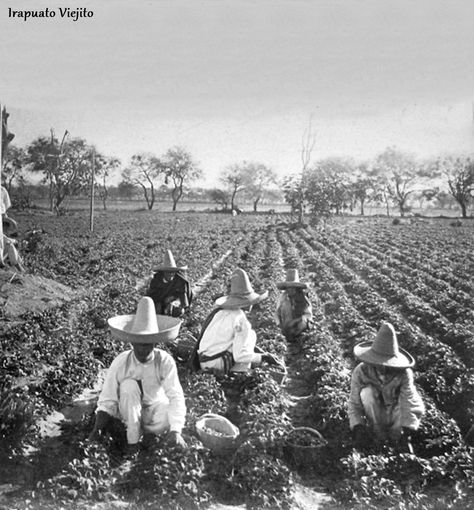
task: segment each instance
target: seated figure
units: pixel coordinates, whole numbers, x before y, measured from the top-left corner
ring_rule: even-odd
[[[348,405],[349,422],[356,448],[379,447],[388,443],[405,451],[412,450],[410,438],[413,432],[419,428],[421,418],[425,411],[424,404],[415,386],[412,368],[415,362],[411,355],[399,347],[395,330],[390,323],[383,323],[373,342],[362,342],[354,347],[354,355],[361,361],[352,372],[351,389]]]
[[[157,347],[164,336],[159,330],[156,313],[152,299],[144,296],[139,302],[136,315],[119,316],[109,319],[109,325],[113,336],[121,340],[130,342],[131,349],[124,351],[115,358],[107,372],[102,390],[99,397],[94,428],[89,437],[90,440],[97,440],[108,431],[114,417],[120,419],[125,426],[129,453],[135,453],[138,449],[139,442],[145,431],[157,435],[167,432],[173,445],[186,446],[181,434],[185,421],[186,408],[183,391],[178,377],[176,365],[171,355]]]
[[[217,306],[209,315],[203,325],[199,339],[196,347],[196,351],[201,369],[210,369],[225,373],[232,371],[237,372],[246,372],[254,365],[258,365],[264,362],[272,364],[281,363],[271,354],[263,352],[256,352],[256,344],[257,336],[248,319],[244,310],[250,311],[253,305],[267,298],[268,292],[259,294],[253,290],[246,272],[238,267],[234,272],[231,278],[231,286],[229,295],[218,298],[215,302]]]
[[[286,338],[291,341],[306,329],[307,329],[312,319],[312,306],[304,291],[309,288],[307,284],[299,281],[299,277],[297,269],[287,269],[286,281],[277,283],[277,288],[283,290],[280,296],[276,313],[277,322]]]
[[[151,297],[155,305],[155,309],[158,314],[179,317],[189,308],[193,298],[192,290],[186,276],[187,266],[177,266],[172,252],[169,249],[166,253],[164,263],[155,269],[156,272],[151,281],[147,292],[147,296]]]

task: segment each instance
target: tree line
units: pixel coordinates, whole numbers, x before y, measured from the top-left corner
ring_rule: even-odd
[[[290,175],[285,178],[282,185],[285,198],[290,205],[293,213],[298,215],[300,222],[306,210],[313,217],[322,217],[340,214],[345,210],[353,211],[356,207],[360,208],[360,214],[364,216],[366,203],[385,206],[388,217],[393,204],[402,217],[411,210],[415,198],[420,205],[435,202],[441,207],[454,202],[460,207],[462,217],[466,219],[468,207],[472,200],[474,192],[474,161],[469,156],[449,155],[419,161],[415,156],[392,147],[388,147],[371,161],[358,162],[348,159],[334,157],[320,160],[311,165],[303,165],[303,170],[297,174]]]
[[[366,204],[384,205],[389,216],[391,206],[396,206],[402,217],[408,212],[415,197],[420,204],[436,203],[442,206],[454,201],[460,208],[462,217],[466,217],[474,192],[474,162],[469,156],[453,155],[421,160],[394,147],[389,147],[369,161],[357,162],[348,158],[331,157],[311,163],[314,141],[308,133],[302,149],[302,168],[297,172],[279,180],[275,171],[265,163],[244,161],[227,166],[222,170],[216,187],[205,191],[201,188],[198,196],[216,203],[226,210],[238,210],[240,200],[250,201],[255,212],[264,199],[278,200],[282,196],[301,221],[306,212],[316,217],[327,216],[357,209],[364,216]],[[4,156],[2,177],[9,192],[13,189],[27,201],[33,175],[41,176],[39,186],[47,195],[50,209],[59,212],[66,198],[84,195],[90,192],[92,169],[95,175],[94,193],[101,199],[106,209],[108,199],[141,195],[148,209],[152,210],[157,200],[165,198],[171,201],[173,212],[177,209],[178,203],[202,182],[204,172],[188,150],[181,146],[172,147],[160,156],[147,152],[137,153],[125,164],[116,158],[102,154],[83,138],[74,138],[66,131],[58,138],[52,129],[48,136],[40,136],[23,148],[13,145],[9,146]],[[121,180],[117,186],[111,184],[118,176]]]

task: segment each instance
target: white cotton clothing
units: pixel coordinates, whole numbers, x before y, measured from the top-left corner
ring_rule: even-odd
[[[120,386],[119,414],[126,425],[127,439],[128,444],[134,444],[138,443],[143,430],[147,432],[151,432],[158,435],[169,429],[169,421],[168,417],[169,411],[169,402],[164,400],[153,404],[149,406],[143,406],[141,391],[137,381],[132,379],[125,379]]]
[[[162,350],[155,348],[152,352],[152,358],[144,364],[138,361],[132,349],[117,355],[106,374],[103,387],[99,397],[97,411],[104,411],[110,415],[122,419],[127,428],[127,439],[130,444],[137,443],[142,430],[158,433],[168,429],[180,433],[184,426],[186,411],[184,395],[178,376],[175,362],[169,354]]]
[[[1,186],[0,197],[0,212],[1,214],[5,214],[7,210],[11,207],[11,203],[9,195],[7,190],[5,187]]]
[[[244,311],[240,309],[224,309],[217,312],[206,329],[201,339],[198,354],[208,356],[213,356],[223,351],[227,351],[232,353],[234,361],[233,371],[245,371],[249,369],[251,364],[260,364],[262,360],[260,354],[254,352],[256,341],[256,334],[246,316]],[[224,363],[221,357],[212,361],[200,362],[202,368],[214,368],[220,370],[224,370]]]

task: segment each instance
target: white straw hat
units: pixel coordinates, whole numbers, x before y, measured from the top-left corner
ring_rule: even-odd
[[[142,297],[138,304],[136,315],[121,315],[113,317],[108,320],[109,328],[113,337],[126,342],[135,343],[155,343],[174,340],[178,335],[182,321],[177,318],[156,314],[154,302],[150,297]]]

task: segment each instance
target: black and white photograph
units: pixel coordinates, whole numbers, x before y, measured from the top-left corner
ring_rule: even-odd
[[[4,0],[0,1],[0,180],[0,510],[463,510],[474,507],[474,4],[469,0]]]

